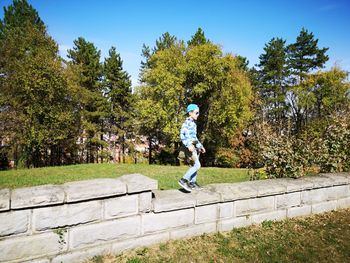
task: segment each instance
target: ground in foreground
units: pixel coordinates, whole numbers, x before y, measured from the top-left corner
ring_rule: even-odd
[[[314,215],[308,217],[289,219],[277,222],[265,221],[259,225],[254,225],[244,228],[235,229],[230,232],[211,234],[205,234],[201,236],[183,240],[177,240],[145,248],[141,248],[133,250],[117,255],[110,255],[96,256],[88,261],[90,263],[101,263],[124,262],[130,263],[153,262],[269,262],[350,262],[350,209],[343,209],[322,214]]]

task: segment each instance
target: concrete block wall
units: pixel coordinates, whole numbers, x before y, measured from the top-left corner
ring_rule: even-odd
[[[216,184],[208,185],[202,190],[187,194],[177,190],[159,191],[157,181],[138,174],[125,175],[116,179],[100,179],[68,183],[61,185],[49,185],[11,190],[7,189],[0,189],[0,262],[80,262],[90,257],[105,253],[119,253],[128,249],[155,244],[173,239],[180,239],[211,232],[228,231],[234,228],[262,222],[266,220],[280,220],[291,217],[302,216],[343,208],[350,208],[350,174],[343,173],[339,174],[322,174],[318,176],[296,179],[282,179],[247,182],[232,184]]]

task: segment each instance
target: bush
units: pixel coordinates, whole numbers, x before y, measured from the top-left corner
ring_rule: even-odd
[[[321,138],[317,138],[315,141],[314,162],[320,166],[321,172],[339,172],[350,171],[350,130],[349,117],[340,117],[333,119],[332,123],[327,127],[323,133]]]
[[[264,158],[264,162],[266,167],[266,171],[270,178],[278,178],[287,177],[296,178],[304,176],[306,172],[306,170],[310,163],[311,152],[308,144],[301,140],[286,136],[279,136],[270,141],[263,151]]]
[[[215,162],[216,166],[223,167],[232,168],[237,167],[240,161],[240,157],[236,154],[235,150],[230,148],[219,148],[216,154],[216,157]]]

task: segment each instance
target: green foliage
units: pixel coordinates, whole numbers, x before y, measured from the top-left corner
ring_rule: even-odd
[[[285,118],[287,111],[286,99],[287,93],[286,79],[288,74],[286,63],[287,58],[285,45],[286,41],[280,38],[273,38],[264,48],[265,54],[260,55],[259,74],[259,80],[258,91],[263,103],[263,110],[266,114],[269,121],[273,126],[276,131],[280,131],[283,127],[283,125],[286,120]]]
[[[109,51],[109,56],[105,60],[103,70],[104,74],[103,87],[104,85],[103,91],[109,103],[109,117],[107,122],[108,128],[105,130],[118,136],[117,144],[121,145],[122,150],[123,162],[125,162],[126,139],[129,132],[131,134],[133,122],[133,115],[132,106],[134,99],[132,94],[130,77],[127,72],[123,70],[123,62],[115,47],[112,47]]]
[[[223,167],[237,167],[239,163],[240,159],[235,150],[231,148],[219,148],[216,153],[215,164],[216,166]]]
[[[313,69],[322,68],[329,58],[325,53],[327,52],[329,48],[318,48],[318,39],[314,39],[314,36],[312,32],[309,33],[304,27],[297,38],[295,43],[291,44],[287,47],[288,53],[288,61],[289,67],[294,75],[301,80]]]
[[[315,163],[319,165],[321,169],[321,172],[337,172],[350,171],[350,132],[349,117],[347,116],[340,117],[334,118],[327,128],[323,132],[321,137],[315,139]]]
[[[94,162],[98,160],[98,150],[103,149],[104,143],[102,136],[104,132],[103,125],[104,120],[108,115],[109,109],[107,99],[104,97],[101,83],[102,73],[102,66],[100,62],[100,51],[95,47],[93,43],[86,41],[84,38],[80,37],[74,41],[74,49],[68,50],[68,57],[71,58],[70,67],[78,76],[74,79],[78,82],[75,84],[76,90],[76,94],[79,98],[80,109],[79,110],[81,118],[79,128],[82,134],[81,137],[86,139],[80,150],[86,153],[85,162]]]
[[[185,46],[183,41],[176,41],[164,49],[157,49],[148,59],[149,69],[142,71],[141,78],[144,84],[137,89],[139,100],[137,106],[140,125],[140,132],[145,135],[167,145],[174,144],[176,149],[179,144],[179,130],[185,118],[184,114],[186,105],[193,102],[198,104],[201,112],[198,122],[198,129],[201,139],[209,142],[215,147],[228,147],[228,141],[246,122],[252,115],[249,107],[253,96],[248,77],[242,69],[242,60],[229,54],[223,55],[220,47],[209,42],[201,44]],[[214,155],[208,152],[208,156]],[[216,134],[221,134],[220,138]]]
[[[205,36],[204,31],[200,28],[198,28],[198,29],[195,34],[195,35],[192,36],[191,40],[187,42],[188,46],[200,45],[205,44],[210,42]]]
[[[260,163],[265,165],[265,169],[250,172],[251,179],[276,178],[289,177],[296,178],[304,176],[309,165],[312,159],[312,151],[308,145],[305,145],[304,141],[287,135],[279,135],[273,131],[271,127],[266,123],[261,123],[252,128],[253,135],[250,139],[251,143],[250,146],[253,156],[252,160],[256,163]]]
[[[37,11],[25,0],[13,0],[12,4],[7,7],[8,8],[4,7],[4,16],[3,20],[0,20],[0,41],[6,38],[6,36],[9,32],[15,28],[25,28],[29,25],[31,25],[43,32],[47,30]]]
[[[13,157],[17,162],[22,159],[26,166],[39,166],[51,164],[56,164],[56,156],[63,156],[64,152],[68,150],[67,145],[75,136],[73,127],[75,115],[70,93],[67,87],[63,68],[58,53],[57,45],[52,38],[48,36],[45,28],[36,11],[24,1],[15,1],[13,5],[6,9],[4,21],[1,21],[2,28],[0,44],[1,96],[1,102],[0,122],[5,124],[7,129],[0,133],[0,137],[5,137],[10,143]]]
[[[289,177],[296,178],[304,176],[306,172],[306,169],[309,164],[310,151],[307,145],[301,140],[285,136],[279,136],[281,137],[276,137],[271,140],[268,145],[263,151],[265,162],[266,167],[266,171],[270,178],[276,178]]]

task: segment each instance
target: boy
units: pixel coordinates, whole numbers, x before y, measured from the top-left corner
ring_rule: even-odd
[[[190,193],[194,189],[202,189],[196,182],[197,177],[197,173],[201,166],[199,160],[198,155],[198,151],[205,153],[205,149],[199,141],[197,137],[197,126],[195,122],[199,115],[199,109],[198,105],[194,104],[189,104],[187,107],[187,113],[189,116],[182,125],[180,133],[180,137],[183,144],[191,153],[194,164],[192,167],[190,167],[183,177],[178,182],[181,187]]]

